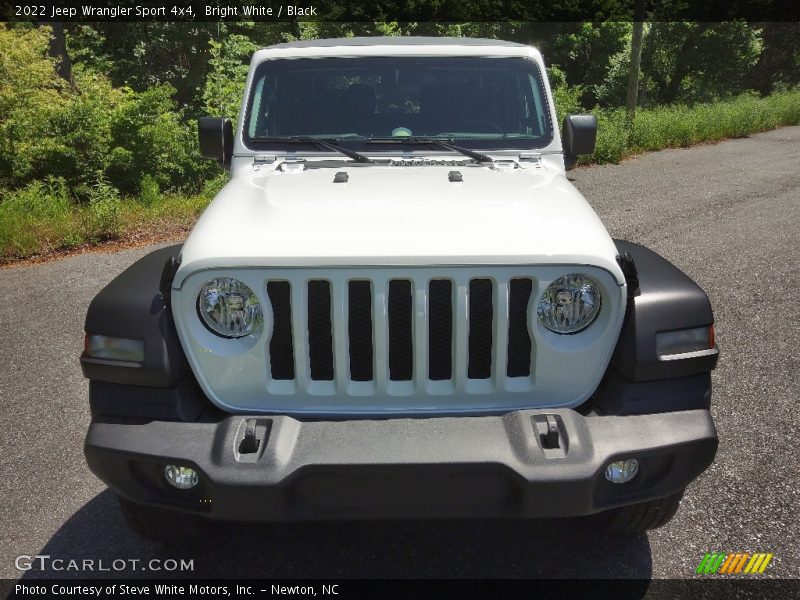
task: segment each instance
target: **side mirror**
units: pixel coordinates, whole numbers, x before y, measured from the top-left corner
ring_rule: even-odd
[[[567,115],[564,120],[563,125],[562,141],[564,157],[565,167],[568,171],[576,165],[579,155],[591,155],[594,151],[596,143],[597,125],[597,118],[593,115],[585,114],[583,115]]]
[[[217,160],[226,170],[230,167],[233,150],[233,131],[230,119],[215,117],[201,117],[198,122],[199,147],[202,156]]]

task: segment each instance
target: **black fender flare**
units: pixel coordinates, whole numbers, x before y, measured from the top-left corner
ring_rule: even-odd
[[[179,341],[169,305],[169,297],[161,290],[166,283],[162,278],[168,265],[173,265],[182,245],[175,245],[151,252],[126,269],[99,292],[89,305],[85,323],[86,335],[98,334],[144,341],[144,362],[138,366],[125,366],[117,362],[89,357],[85,351],[80,358],[84,376],[92,380],[160,388],[172,388],[189,373],[189,365]]]

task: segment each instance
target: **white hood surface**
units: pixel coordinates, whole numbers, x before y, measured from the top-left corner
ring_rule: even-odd
[[[271,167],[246,174],[240,171],[208,207],[183,247],[182,262],[174,282],[177,289],[188,274],[204,269],[220,267],[463,265],[500,264],[591,264],[609,271],[620,285],[625,280],[616,260],[617,250],[600,219],[562,173],[535,165],[504,171],[482,166],[355,166],[345,163],[335,168],[310,168],[297,172],[284,172]],[[349,174],[347,183],[334,183],[334,175],[341,170]],[[449,182],[449,171],[460,171],[464,181]]]

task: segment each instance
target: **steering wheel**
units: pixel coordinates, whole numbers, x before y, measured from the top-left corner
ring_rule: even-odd
[[[452,127],[453,130],[461,132],[482,132],[503,133],[503,129],[498,124],[491,120],[480,117],[465,117],[458,120]]]

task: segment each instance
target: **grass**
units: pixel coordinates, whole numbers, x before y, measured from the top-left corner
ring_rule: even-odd
[[[34,181],[23,189],[0,191],[0,264],[110,242],[162,239],[171,234],[178,235],[188,230],[227,178],[222,176],[208,182],[201,194],[161,194],[152,178],[143,177],[139,198],[121,198],[116,189],[101,180],[78,203],[61,180],[52,178],[44,182]],[[583,163],[617,163],[626,156],[644,152],[740,137],[786,125],[800,125],[800,91],[776,93],[765,98],[746,95],[729,101],[689,106],[677,105],[638,110],[632,124],[628,124],[624,110],[595,110],[598,120],[598,137],[595,155],[581,159]]]
[[[112,198],[79,203],[38,181],[20,190],[4,193],[0,200],[0,264],[12,262],[38,255],[45,255],[99,245],[112,241],[155,240],[183,233],[191,227],[210,201],[211,196],[204,194],[194,195],[172,194],[151,197],[147,203],[137,199]]]
[[[623,109],[592,111],[598,116],[598,136],[595,154],[581,162],[588,163],[617,163],[624,157],[642,152],[660,150],[665,148],[686,147],[700,143],[740,137],[786,125],[800,125],[800,91],[776,93],[766,98],[745,95],[729,101],[690,106],[676,105],[637,110],[631,127],[628,123]]]

